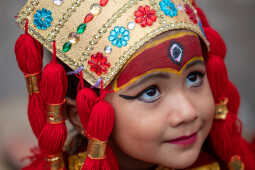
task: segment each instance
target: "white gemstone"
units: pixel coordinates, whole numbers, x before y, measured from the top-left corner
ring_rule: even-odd
[[[182,5],[178,5],[177,9],[178,8],[181,12],[183,10],[183,6]]]
[[[105,46],[104,50],[106,54],[110,54],[112,51],[112,47],[108,45],[106,46]]]
[[[58,5],[58,6],[62,5],[63,1],[64,0],[53,0],[54,4]]]
[[[91,14],[95,15],[99,15],[101,12],[102,7],[99,5],[101,4],[95,3],[91,5],[90,10]]]
[[[136,24],[134,23],[136,22],[129,22],[128,25],[127,25],[129,30],[133,30],[134,29]]]

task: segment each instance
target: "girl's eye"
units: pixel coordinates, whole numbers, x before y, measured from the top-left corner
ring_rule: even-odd
[[[205,73],[203,73],[199,71],[196,71],[189,73],[187,77],[186,78],[186,83],[188,87],[199,87],[203,84],[203,80]]]
[[[155,86],[151,86],[140,93],[137,99],[144,102],[149,103],[155,102],[155,101],[159,99],[160,95],[160,92],[157,86],[153,85]]]

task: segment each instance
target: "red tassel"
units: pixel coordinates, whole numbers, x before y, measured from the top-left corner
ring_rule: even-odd
[[[224,40],[223,40],[219,34],[215,30],[210,27],[206,27],[205,26],[204,31],[206,35],[206,37],[210,43],[210,50],[209,55],[214,55],[219,56],[224,59],[226,55],[227,50],[226,47]]]
[[[107,159],[108,159],[111,166],[111,170],[119,170],[118,161],[111,148],[108,146],[106,151],[107,155]]]
[[[226,92],[228,82],[228,78],[226,68],[223,59],[217,56],[210,56],[207,62],[207,73],[208,77],[215,101],[216,104],[226,97],[228,97],[225,92]],[[231,157],[231,153],[226,151],[227,146],[228,144],[230,149],[232,144],[231,141],[232,141],[231,132],[233,130],[231,126],[237,119],[236,115],[230,115],[228,114],[227,118],[224,122],[224,120],[215,120],[210,135],[211,135],[212,143],[216,149],[221,158],[224,158],[224,161],[228,161]],[[230,100],[229,97],[228,100]]]
[[[92,89],[88,88],[82,88],[78,93],[76,97],[76,103],[78,112],[80,119],[86,134],[89,119],[91,111],[97,100],[97,95]]]
[[[26,33],[21,35],[16,42],[15,47],[16,60],[21,71],[27,76],[38,73],[41,73],[42,68],[43,48],[41,44],[30,36],[27,32],[27,30],[28,20],[26,23]],[[43,106],[43,102],[42,100],[39,92],[35,93],[30,93],[29,95],[28,106],[28,118],[32,129],[34,134],[38,138],[43,127],[46,122],[45,111]],[[40,78],[40,75],[37,80],[39,85]]]
[[[208,79],[210,84],[213,95],[216,103],[220,102],[218,101],[224,98],[226,88],[229,81],[228,82],[228,77],[227,72],[223,59],[218,56],[212,55],[210,55],[206,64],[207,74]]]
[[[46,66],[42,74],[41,86],[41,90],[42,96],[45,102],[49,105],[57,105],[63,103],[67,89],[67,79],[66,74],[64,69],[61,65],[56,62],[56,54],[55,43],[54,41],[53,48],[53,57],[51,62],[47,65]],[[67,137],[67,129],[64,121],[61,122],[52,124],[53,123],[47,122],[47,123],[44,127],[40,135],[39,140],[39,144],[40,148],[45,154],[50,155],[56,155],[62,152],[62,149],[64,145],[65,141]]]
[[[89,139],[90,138],[95,138],[101,141],[108,141],[110,134],[111,134],[114,122],[114,110],[110,104],[105,101],[101,100],[93,107],[91,115],[89,120],[87,134]],[[112,163],[111,159],[108,158],[112,156],[112,152],[109,152],[109,149],[106,150],[106,155],[104,158],[100,159],[92,159],[89,157],[87,157],[84,164],[82,168],[82,170],[113,170],[112,167],[111,163]]]
[[[254,169],[254,157],[248,147],[248,145],[241,135],[241,123],[237,116],[238,109],[240,102],[240,98],[239,94],[237,90],[234,86],[228,79],[226,67],[222,58],[215,56],[211,55],[208,60],[206,65],[208,78],[214,97],[216,104],[225,97],[229,99],[228,106],[228,114],[225,120],[216,120],[214,121],[212,129],[210,133],[210,138],[215,152],[220,159],[227,163],[230,161],[232,156],[236,155],[240,156],[245,165],[246,169]]]

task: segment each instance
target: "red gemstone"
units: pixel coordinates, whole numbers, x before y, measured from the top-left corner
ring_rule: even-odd
[[[84,23],[88,23],[89,22],[94,18],[93,14],[89,13],[89,15],[88,13],[84,20]]]
[[[105,6],[107,5],[108,1],[109,0],[100,0],[100,6],[104,7]]]

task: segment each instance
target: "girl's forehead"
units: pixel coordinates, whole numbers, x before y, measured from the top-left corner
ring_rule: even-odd
[[[203,57],[201,45],[199,37],[195,33],[186,31],[178,31],[156,39],[151,42],[147,44],[135,53],[114,81],[113,88],[115,92],[126,87],[147,76],[156,72],[166,72],[176,74],[181,74],[185,67],[190,64],[196,61],[203,61]]]

